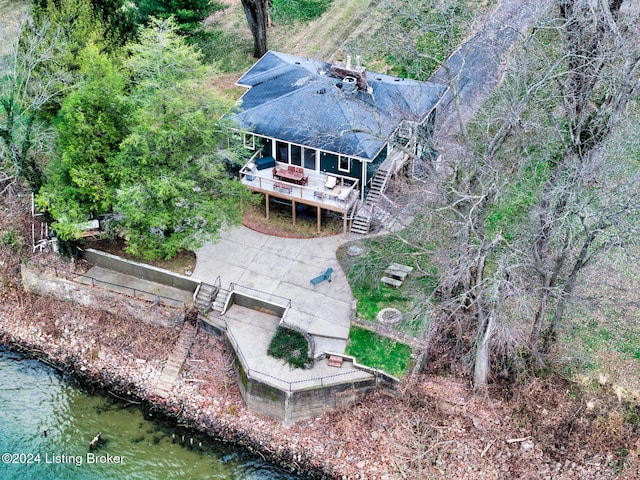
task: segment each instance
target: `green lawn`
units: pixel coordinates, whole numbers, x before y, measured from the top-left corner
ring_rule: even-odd
[[[277,24],[285,24],[296,21],[303,22],[308,22],[322,16],[331,5],[333,0],[272,0],[270,9],[272,20]]]
[[[349,279],[353,294],[358,301],[356,315],[361,318],[375,323],[380,310],[390,307],[397,308],[405,314],[405,320],[395,327],[404,333],[415,336],[421,333],[426,326],[423,321],[415,318],[428,318],[417,313],[423,311],[427,305],[426,298],[430,296],[437,284],[433,269],[429,264],[430,249],[426,247],[411,246],[393,234],[366,239],[357,243],[363,250],[362,255],[354,257],[346,255],[346,246],[338,251],[338,258]],[[391,262],[410,266],[415,269],[407,278],[400,288],[390,287],[379,281]],[[410,237],[412,232],[408,231],[401,234]]]
[[[346,352],[347,354],[355,357],[357,362],[364,365],[382,370],[392,375],[401,378],[411,366],[411,349],[408,345],[397,342],[385,337],[380,336],[373,332],[357,327],[352,327],[350,331],[349,340]]]

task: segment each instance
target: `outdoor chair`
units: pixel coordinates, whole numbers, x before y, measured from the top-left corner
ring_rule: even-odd
[[[332,189],[336,186],[337,182],[337,177],[331,175],[327,175],[327,179],[325,184],[325,188],[330,190]]]

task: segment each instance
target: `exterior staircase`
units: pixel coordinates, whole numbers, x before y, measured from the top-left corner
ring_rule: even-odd
[[[170,356],[164,366],[160,374],[155,387],[154,394],[162,398],[168,398],[178,377],[195,339],[197,329],[196,326],[189,322],[185,322],[179,337]]]
[[[219,288],[213,285],[202,283],[199,288],[196,296],[194,300],[195,307],[201,312],[207,313],[210,309],[211,311],[213,299],[217,297],[217,295]]]
[[[229,290],[223,288],[219,288],[216,296],[212,306],[213,311],[218,312],[216,313],[222,314],[224,310],[225,305],[230,292]]]
[[[377,171],[373,179],[369,190],[364,202],[361,205],[354,217],[352,222],[350,232],[365,235],[369,232],[374,215],[381,212],[376,212],[378,202],[387,185],[391,171],[381,167]]]

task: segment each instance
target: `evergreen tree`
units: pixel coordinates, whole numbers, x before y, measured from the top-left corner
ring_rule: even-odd
[[[182,34],[190,36],[202,32],[202,24],[205,19],[217,11],[221,10],[226,7],[219,2],[212,0],[137,0],[139,20],[141,24],[147,24],[152,16],[161,19],[167,19],[173,16]]]
[[[72,238],[79,233],[77,225],[92,215],[111,211],[115,194],[114,171],[114,159],[119,151],[120,144],[128,132],[127,122],[129,110],[125,95],[126,79],[110,57],[100,51],[96,45],[90,43],[81,54],[81,79],[76,89],[66,97],[54,123],[58,140],[58,155],[53,158],[47,168],[47,180],[38,197],[38,202],[57,221],[52,225],[61,238]]]

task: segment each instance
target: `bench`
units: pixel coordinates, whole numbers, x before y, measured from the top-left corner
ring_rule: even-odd
[[[324,199],[325,195],[325,193],[321,191],[317,190],[314,190],[314,197],[320,199]]]
[[[289,194],[292,192],[292,186],[282,182],[274,182],[273,189],[284,193],[285,192]]]
[[[404,281],[408,275],[412,272],[413,268],[412,267],[395,263],[391,263],[384,273],[389,277],[393,278],[397,280]]]
[[[310,283],[314,286],[324,281],[332,282],[331,281],[331,276],[333,272],[333,267],[328,267],[327,270],[318,276],[311,279]]]
[[[384,276],[381,278],[381,282],[382,282],[387,285],[391,286],[395,288],[399,288],[402,284],[402,281],[392,278]]]
[[[328,366],[337,368],[341,368],[341,367],[343,363],[343,357],[332,355],[330,355],[327,362]]]
[[[82,231],[81,236],[84,238],[97,236],[101,234],[99,222],[97,219],[95,219],[83,223],[79,223],[75,225],[78,229]]]
[[[412,272],[413,268],[409,266],[395,263],[391,263],[388,268],[384,271],[384,275],[381,279],[381,282],[387,285],[391,286],[395,288],[399,288],[403,283],[407,276]]]

